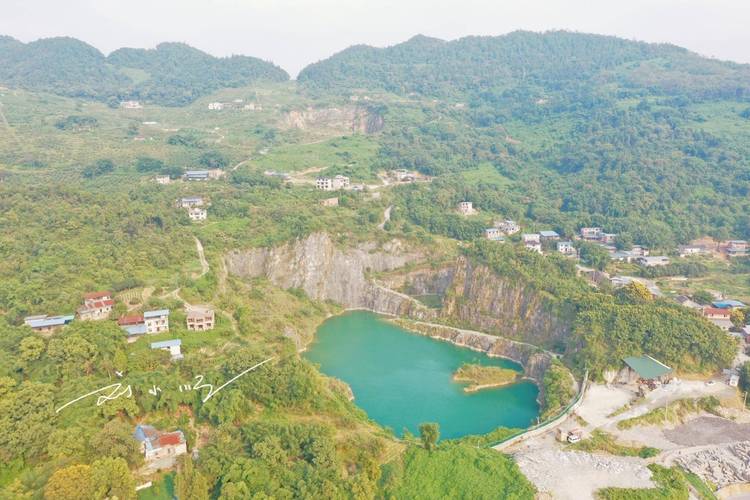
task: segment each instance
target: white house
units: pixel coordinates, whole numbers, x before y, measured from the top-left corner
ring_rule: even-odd
[[[149,425],[138,425],[135,430],[133,437],[141,443],[141,451],[144,455],[145,461],[148,464],[159,460],[160,468],[171,467],[174,465],[176,457],[187,453],[186,438],[180,429],[173,432],[162,432]]]
[[[155,181],[157,184],[166,185],[171,183],[171,178],[167,175],[159,175],[155,177]]]
[[[617,235],[613,233],[606,233],[602,232],[600,239],[600,242],[604,244],[611,244],[615,242],[616,238]]]
[[[537,233],[526,233],[522,235],[522,240],[524,244],[533,243],[540,243],[541,241],[541,235]]]
[[[183,359],[183,356],[181,352],[181,339],[173,339],[165,341],[151,343],[151,349],[157,349],[164,350],[169,352],[173,361]]]
[[[636,263],[645,267],[655,267],[668,265],[670,262],[669,258],[665,256],[643,256],[636,259]]]
[[[139,109],[143,108],[139,101],[131,100],[127,100],[129,101],[121,101],[120,103],[120,107],[126,109]]]
[[[193,207],[188,209],[188,215],[191,220],[196,222],[201,221],[205,221],[207,218],[207,210],[202,208]]]
[[[748,242],[744,240],[733,240],[726,242],[725,247],[726,254],[730,257],[743,257],[748,255]]]
[[[679,256],[684,258],[690,256],[701,255],[707,253],[707,249],[701,245],[680,245],[678,248]]]
[[[580,235],[582,239],[587,240],[594,240],[599,241],[602,237],[603,231],[601,227],[582,227],[580,230]]]
[[[542,247],[540,242],[535,242],[531,241],[524,244],[526,249],[542,254]]]
[[[224,106],[224,104],[220,102],[213,102],[208,104],[208,109],[211,110],[223,110]]]
[[[573,242],[569,241],[557,241],[556,247],[558,252],[567,255],[575,255],[576,251],[573,245]]]
[[[315,186],[318,189],[329,191],[337,190],[342,189],[349,187],[350,183],[349,177],[341,175],[337,175],[333,178],[327,177],[319,177],[316,179]]]
[[[498,228],[494,227],[485,229],[485,235],[486,239],[493,241],[504,241],[504,233]]]
[[[147,333],[150,334],[160,333],[169,331],[169,309],[162,309],[164,310],[145,311],[143,316],[146,327]]]
[[[458,203],[457,208],[458,212],[464,215],[470,215],[474,213],[475,213],[475,209],[473,207],[473,203],[469,201],[462,201]]]
[[[506,220],[497,222],[495,224],[496,227],[501,230],[504,234],[509,235],[515,234],[521,230],[520,225],[516,222],[507,218]]]
[[[204,201],[202,197],[185,197],[180,199],[179,203],[180,207],[185,208],[204,206]]]

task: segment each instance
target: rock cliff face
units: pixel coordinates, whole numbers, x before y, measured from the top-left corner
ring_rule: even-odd
[[[317,300],[331,300],[349,308],[365,308],[381,313],[425,319],[436,317],[436,313],[410,297],[382,286],[366,278],[366,273],[392,270],[421,259],[421,254],[408,250],[399,240],[393,240],[379,247],[374,244],[366,244],[346,249],[338,248],[326,233],[317,233],[305,238],[276,248],[259,248],[228,253],[225,257],[226,267],[231,274],[243,277],[265,277],[281,288],[301,288],[310,297]]]
[[[320,108],[309,108],[302,110],[293,110],[287,113],[283,121],[282,125],[288,128],[295,128],[303,130],[310,129],[321,129],[370,134],[376,133],[382,130],[384,126],[384,119],[382,115],[366,107],[360,106],[344,106],[342,107]]]
[[[261,248],[231,252],[225,256],[228,272],[241,277],[265,277],[281,288],[300,288],[315,300],[330,300],[349,308],[365,308],[381,313],[421,320],[441,319],[450,323],[464,325],[472,329],[512,338],[549,348],[568,335],[569,327],[560,310],[552,308],[539,293],[519,283],[497,275],[484,265],[475,264],[463,257],[439,269],[422,269],[409,272],[398,272],[404,265],[422,260],[421,254],[408,248],[399,240],[393,240],[380,246],[370,243],[348,248],[339,248],[326,233],[317,233],[305,238],[276,248]],[[409,295],[438,294],[443,297],[442,309],[428,308]],[[395,271],[380,283],[367,278],[367,272]]]
[[[443,268],[416,271],[392,278],[385,284],[391,288],[404,290],[410,294],[438,294],[443,296],[443,306],[440,312],[441,317],[469,326],[473,329],[518,339],[540,345],[551,345],[568,335],[569,326],[560,316],[560,311],[553,310],[539,293],[526,287],[522,284],[497,275],[484,265],[478,265],[461,256],[455,263]]]

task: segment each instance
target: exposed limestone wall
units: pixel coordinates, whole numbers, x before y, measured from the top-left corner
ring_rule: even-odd
[[[514,338],[541,345],[549,345],[568,334],[569,327],[546,302],[540,294],[518,283],[497,275],[486,266],[475,264],[463,257],[440,269],[424,269],[393,277],[384,285],[397,289],[402,289],[412,294],[443,294],[443,306],[440,317],[467,325],[474,329]]]
[[[281,124],[285,128],[324,130],[370,134],[376,133],[382,130],[384,126],[384,119],[382,115],[364,106],[349,105],[340,107],[318,108],[308,108],[300,110],[292,110],[286,114]]]
[[[374,244],[366,244],[346,249],[338,248],[326,233],[316,233],[306,238],[274,248],[260,248],[229,252],[224,259],[229,273],[242,277],[265,277],[281,288],[299,288],[304,290],[308,296],[316,300],[331,300],[349,308],[364,308],[383,313],[420,318],[432,318],[437,314],[410,297],[384,287],[366,278],[366,273],[392,270],[421,259],[421,254],[409,250],[398,240],[393,240],[379,247]]]
[[[243,277],[266,277],[280,288],[302,288],[312,299],[333,301],[347,308],[363,308],[382,313],[420,320],[440,319],[474,329],[539,345],[549,346],[568,335],[569,326],[538,292],[494,273],[488,267],[474,263],[463,257],[438,269],[422,269],[410,272],[395,272],[380,283],[367,279],[367,273],[397,270],[408,264],[422,261],[424,256],[396,239],[379,246],[369,243],[347,248],[339,248],[326,233],[317,233],[278,247],[232,251],[225,256],[227,270],[232,274]],[[443,307],[439,310],[429,308],[397,289],[412,295],[438,294],[443,296]]]

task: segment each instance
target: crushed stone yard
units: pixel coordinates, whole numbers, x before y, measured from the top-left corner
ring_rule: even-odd
[[[632,457],[622,457],[576,451],[567,451],[560,448],[550,434],[528,440],[523,446],[513,453],[514,458],[527,478],[534,483],[539,491],[549,493],[555,498],[570,500],[594,499],[596,490],[607,487],[638,488],[649,488],[654,487],[651,477],[651,473],[644,460]]]
[[[654,391],[627,410],[611,415],[632,399],[634,394],[621,387],[592,384],[585,395],[583,403],[575,412],[577,416],[568,418],[560,427],[568,429],[579,426],[584,430],[584,438],[597,428],[615,435],[618,442],[635,446],[653,446],[663,451],[659,456],[649,459],[619,456],[570,450],[555,440],[553,431],[529,439],[514,446],[509,449],[522,471],[535,485],[539,491],[557,499],[593,499],[598,489],[609,487],[636,488],[654,488],[648,466],[651,462],[669,466],[679,465],[720,487],[750,482],[750,413],[738,411],[730,415],[734,420],[704,413],[693,415],[683,424],[639,426],[624,430],[617,428],[617,421],[633,417],[682,398],[694,398],[709,395],[720,397],[732,394],[732,389],[723,384],[708,385],[703,382],[683,381],[677,384]]]

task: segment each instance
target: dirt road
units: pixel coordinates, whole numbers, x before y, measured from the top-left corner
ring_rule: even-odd
[[[193,279],[197,279],[205,275],[209,270],[209,265],[205,257],[205,254],[203,246],[200,240],[196,237],[194,237],[197,250],[201,267],[201,273],[193,275]]]

